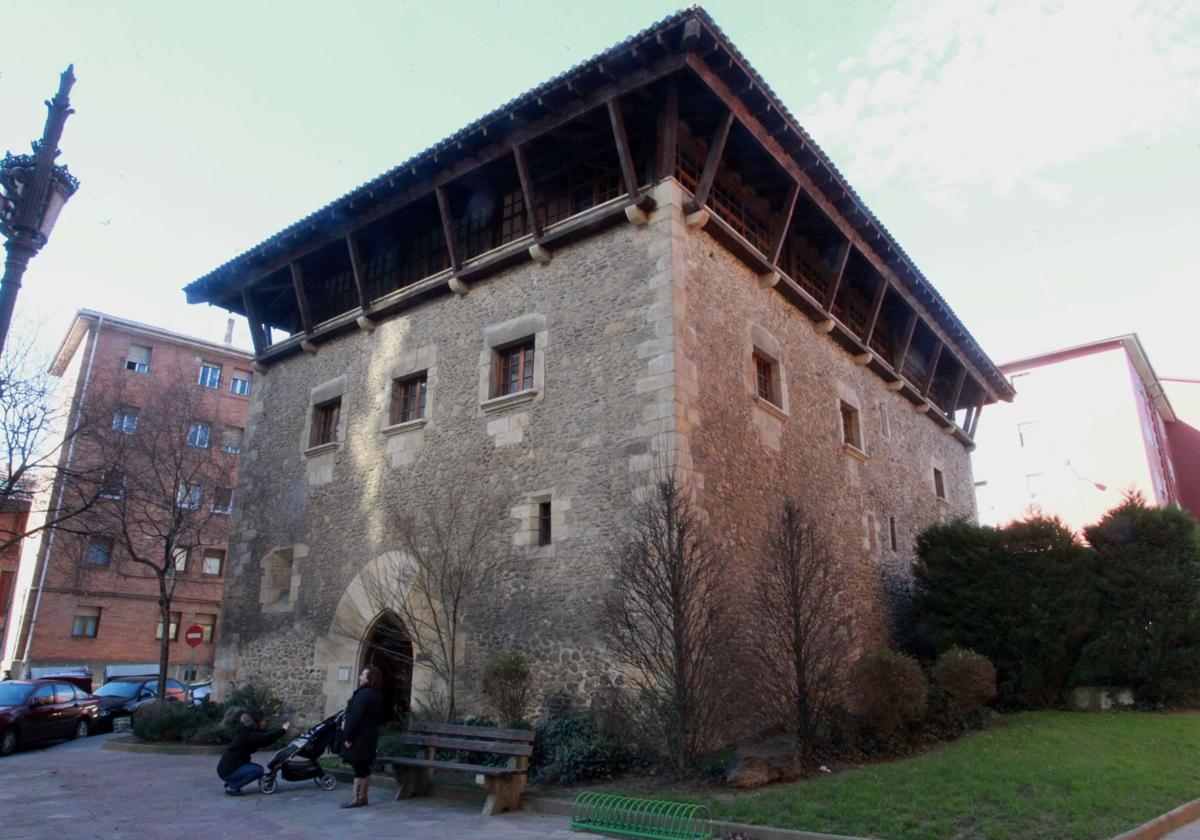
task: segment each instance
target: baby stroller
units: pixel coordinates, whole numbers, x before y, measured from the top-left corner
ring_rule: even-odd
[[[259,789],[266,794],[273,794],[277,788],[277,775],[288,781],[301,781],[313,779],[320,788],[329,792],[336,787],[336,778],[319,765],[319,760],[329,746],[340,729],[344,712],[339,713],[318,723],[276,752],[267,765],[267,772],[259,779]]]

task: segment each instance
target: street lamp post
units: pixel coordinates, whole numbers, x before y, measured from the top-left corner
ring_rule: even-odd
[[[0,232],[5,238],[6,258],[3,279],[0,285],[0,355],[4,348],[22,278],[30,260],[44,246],[62,208],[78,188],[79,182],[66,168],[54,163],[59,153],[58,145],[67,116],[75,112],[70,108],[69,93],[75,81],[72,64],[62,73],[59,88],[53,99],[46,102],[49,111],[42,138],[32,144],[33,153],[28,155],[6,154],[0,165]]]

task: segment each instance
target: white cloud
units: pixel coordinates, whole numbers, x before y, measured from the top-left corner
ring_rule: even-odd
[[[1056,182],[1055,169],[1133,144],[1153,143],[1200,129],[1200,0],[1120,0],[1051,2],[1047,0],[952,0],[936,7],[920,0],[899,2],[861,60],[842,61],[842,77],[802,119],[845,167],[852,181],[866,188],[896,181],[917,186],[937,204],[953,204],[980,187],[1004,195],[1019,187],[1062,201],[1066,187]]]

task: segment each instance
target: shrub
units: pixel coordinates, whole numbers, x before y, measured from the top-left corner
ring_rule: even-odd
[[[866,727],[884,738],[894,737],[904,726],[920,718],[925,712],[928,690],[928,684],[919,664],[911,657],[891,651],[880,651],[863,657],[856,662],[853,671],[853,680],[855,689],[854,710]]]
[[[567,784],[590,780],[611,778],[629,767],[634,757],[626,748],[621,738],[604,724],[597,712],[568,710],[537,728],[530,773],[535,780]]]
[[[532,687],[532,677],[529,658],[516,650],[493,655],[484,665],[482,675],[482,693],[502,721],[508,722],[521,720],[525,717]]]
[[[218,723],[208,723],[193,731],[186,737],[187,743],[197,745],[226,745],[232,741],[234,733],[228,728]]]
[[[139,738],[146,741],[161,742],[178,742],[187,740],[196,731],[211,726],[211,721],[195,707],[181,702],[163,702],[148,704],[140,707],[133,713],[133,732]]]
[[[933,682],[945,692],[947,711],[954,720],[962,721],[983,707],[996,696],[996,670],[987,658],[971,651],[959,648],[952,648],[941,655],[932,668]]]
[[[243,711],[262,711],[269,721],[275,721],[284,714],[285,707],[281,698],[269,689],[251,684],[238,687],[232,692],[225,704],[227,709],[237,709]]]

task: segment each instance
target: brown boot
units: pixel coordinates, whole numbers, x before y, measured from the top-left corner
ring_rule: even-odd
[[[361,780],[361,800],[360,805],[364,806],[368,805],[368,792],[370,785],[370,776],[369,776]]]
[[[349,808],[360,807],[366,804],[366,780],[355,778],[353,781],[353,794],[351,799],[341,804],[340,808]]]

